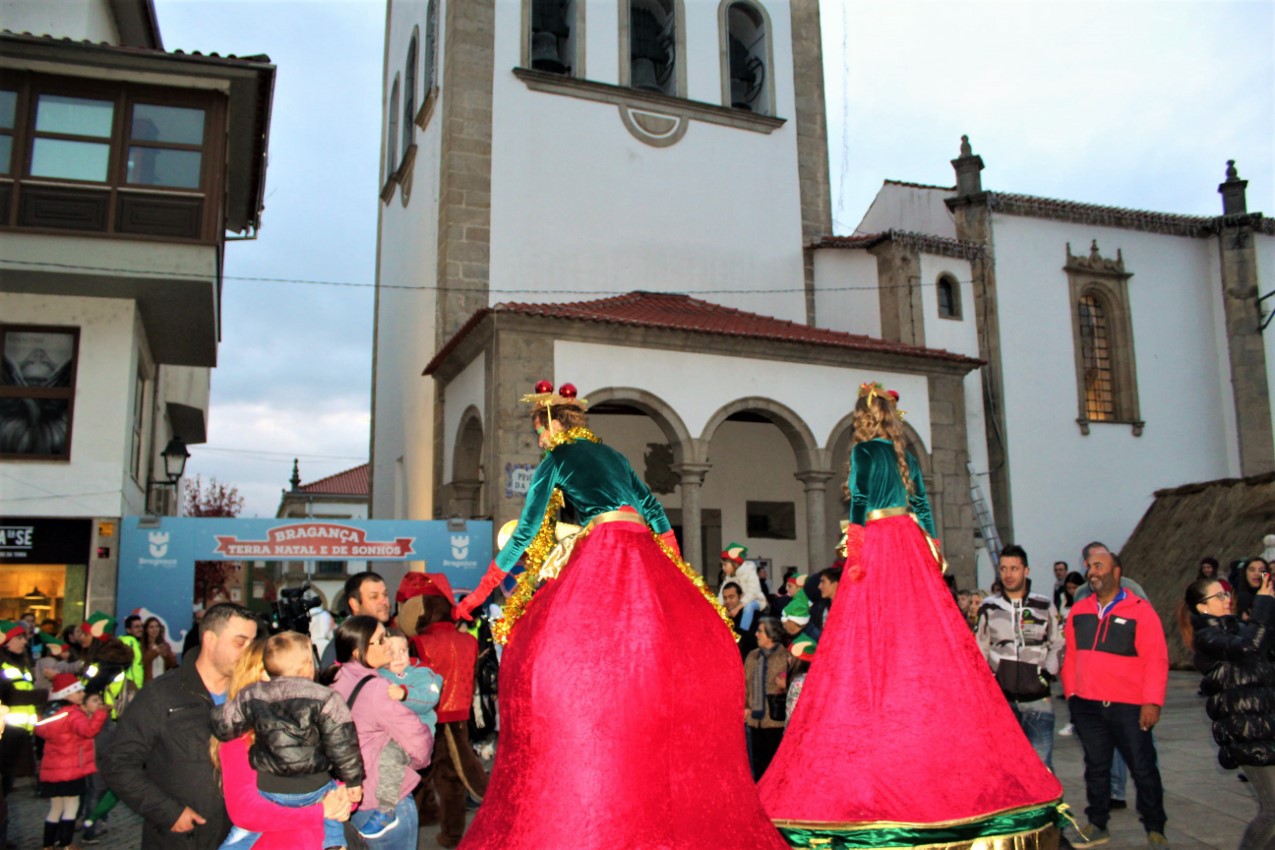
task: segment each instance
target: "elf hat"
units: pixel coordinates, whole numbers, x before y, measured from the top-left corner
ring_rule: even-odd
[[[117,619],[99,611],[89,615],[81,626],[82,631],[98,640],[109,640],[113,634]]]
[[[0,643],[6,642],[16,637],[28,635],[24,623],[5,620],[0,622],[0,633],[4,637]]]
[[[721,560],[730,560],[737,564],[742,564],[748,553],[748,548],[736,542],[732,542],[721,552]]]
[[[50,700],[64,700],[74,693],[84,690],[84,684],[74,673],[59,673],[53,678]]]

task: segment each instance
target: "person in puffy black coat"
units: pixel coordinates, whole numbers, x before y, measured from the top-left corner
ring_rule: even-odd
[[[1207,697],[1207,712],[1213,723],[1213,736],[1219,747],[1219,762],[1228,770],[1242,766],[1257,796],[1260,811],[1246,829],[1239,850],[1267,850],[1275,846],[1275,654],[1275,587],[1270,574],[1265,574],[1246,624],[1241,624],[1231,613],[1231,594],[1215,579],[1200,579],[1188,586],[1177,616],[1184,641],[1195,652],[1195,664],[1204,674],[1202,691]]]

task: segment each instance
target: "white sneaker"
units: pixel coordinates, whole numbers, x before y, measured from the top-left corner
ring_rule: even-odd
[[[1075,729],[1074,724],[1069,723],[1061,729],[1058,733],[1061,736],[1073,736]]]

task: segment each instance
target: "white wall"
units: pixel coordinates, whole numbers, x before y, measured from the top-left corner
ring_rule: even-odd
[[[1218,289],[1218,263],[1212,241],[1021,217],[994,217],[1002,359],[1016,539],[1042,564],[1059,558],[1074,562],[1081,545],[1092,538],[1122,546],[1159,488],[1228,476],[1232,469],[1227,420],[1234,417],[1227,383],[1219,382],[1218,343],[1209,318]],[[1141,415],[1147,426],[1142,437],[1134,437],[1128,424],[1092,424],[1090,436],[1082,436],[1076,423],[1078,409],[1070,296],[1067,276],[1062,269],[1069,241],[1074,254],[1086,254],[1095,237],[1104,258],[1123,250],[1131,309]]]
[[[10,31],[20,33],[29,32],[35,35],[48,35],[95,42],[119,43],[119,35],[106,0],[0,0],[0,26]]]
[[[421,374],[442,341],[435,340],[435,286],[437,282],[439,165],[441,141],[439,102],[426,129],[414,128],[414,138],[418,148],[413,170],[412,187],[406,207],[400,186],[387,205],[378,199],[379,219],[377,276],[379,285],[375,338],[372,476],[372,515],[377,519],[398,518],[428,519],[433,517],[434,381]],[[418,74],[422,74],[427,5],[419,0],[394,0],[388,11],[382,125],[381,180],[385,181],[385,115],[395,75],[402,76],[413,27],[420,27]],[[444,45],[441,36],[444,11],[440,2],[437,72],[441,80]],[[424,99],[423,80],[417,79],[417,105]],[[368,187],[370,196],[380,191],[379,187]],[[421,289],[394,289],[403,286]]]
[[[585,398],[596,389],[615,387],[643,389],[662,399],[680,415],[692,438],[700,438],[709,419],[725,405],[743,398],[766,398],[789,407],[809,427],[819,447],[826,447],[836,424],[851,412],[861,382],[880,379],[907,399],[908,420],[928,448],[932,444],[927,379],[921,375],[724,356],[649,349],[645,350],[559,340],[554,348],[555,384],[570,380]]]
[[[138,487],[129,473],[132,411],[131,400],[140,344],[135,302],[121,299],[31,295],[0,292],[0,312],[6,323],[78,327],[80,332],[69,461],[6,461],[0,474],[0,514],[55,517],[118,516],[126,514],[126,491],[130,502],[136,502]]]
[[[876,257],[866,250],[858,249],[825,248],[814,251],[815,297],[815,324],[819,327],[877,338],[881,336],[880,298]]]
[[[895,229],[931,234],[947,238],[957,239],[954,218],[943,202],[945,198],[954,196],[955,190],[896,183],[886,181],[854,232],[861,234],[875,233]]]
[[[789,122],[769,135],[693,121],[683,139],[668,148],[655,148],[638,141],[623,127],[617,106],[531,91],[510,72],[520,61],[521,32],[516,2],[500,3],[496,23],[493,99],[491,302],[587,300],[595,295],[639,290],[699,293],[716,289],[745,290],[744,294],[704,297],[753,312],[804,321],[802,240],[788,4],[774,3],[767,6],[774,29],[776,111]],[[715,104],[721,101],[716,3],[687,3],[686,52],[689,96]],[[588,10],[587,67],[593,80],[614,81],[616,31],[604,3],[592,3]],[[758,289],[790,289],[781,294],[758,294]],[[501,290],[532,289],[512,296]]]

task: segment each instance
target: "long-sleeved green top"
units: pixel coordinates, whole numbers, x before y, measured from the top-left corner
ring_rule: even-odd
[[[919,465],[910,452],[906,456],[914,493],[909,497],[906,486],[900,476],[897,459],[892,441],[883,437],[856,443],[851,452],[849,487],[851,497],[850,522],[863,525],[869,512],[880,509],[907,506],[916,515],[922,526],[931,536],[935,536],[935,528]]]
[[[572,505],[583,525],[599,514],[629,506],[638,511],[657,534],[667,532],[671,527],[663,508],[647,487],[638,477],[625,457],[617,451],[605,445],[581,439],[557,446],[544,457],[533,476],[517,528],[506,545],[496,556],[497,565],[508,573],[539,531],[553,490],[560,489],[567,504]]]

